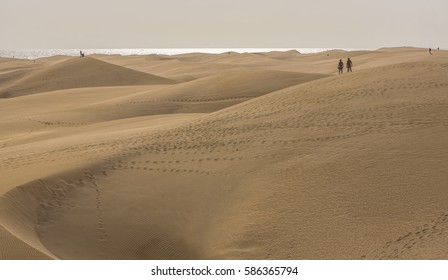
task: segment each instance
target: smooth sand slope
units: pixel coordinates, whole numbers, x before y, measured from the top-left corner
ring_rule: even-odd
[[[0,97],[13,97],[64,89],[75,88],[110,86],[142,85],[163,84],[171,84],[175,83],[174,81],[161,77],[140,72],[108,63],[93,58],[87,57],[83,59],[73,58],[44,68],[30,73],[26,72],[21,75],[14,75],[10,74],[11,78],[10,86],[0,88]],[[7,85],[9,81],[5,81]]]
[[[423,49],[397,48],[353,53],[338,51],[305,56],[296,52],[249,54],[190,54],[175,56],[96,56],[92,58],[50,58],[33,62],[0,59],[0,112],[0,259],[389,259],[448,259],[448,144],[448,53],[441,51],[430,55]],[[337,60],[351,57],[355,65],[353,73],[335,74]]]

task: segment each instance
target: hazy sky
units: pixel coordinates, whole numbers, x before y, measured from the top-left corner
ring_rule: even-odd
[[[0,0],[0,49],[65,48],[194,48],[233,47],[302,48],[311,47],[376,48],[386,46],[412,46],[448,48],[448,0],[247,0],[96,0]]]

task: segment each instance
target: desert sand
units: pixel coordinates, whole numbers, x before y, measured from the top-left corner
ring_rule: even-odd
[[[59,56],[32,61],[0,57],[0,259],[408,259],[448,259],[448,51],[434,51],[432,56],[423,48],[386,48],[375,51],[333,51],[316,54],[302,54],[295,52],[245,53],[121,56],[92,55],[84,58]],[[354,72],[337,75],[337,61],[352,58]]]

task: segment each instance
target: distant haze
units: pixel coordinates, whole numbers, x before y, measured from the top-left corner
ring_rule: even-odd
[[[113,1],[109,0],[0,0],[0,49],[90,48],[280,48],[307,47],[376,48],[388,46],[448,47],[448,0],[311,0],[307,1],[297,0],[229,0],[225,1],[207,0],[166,0],[160,1],[140,0]]]

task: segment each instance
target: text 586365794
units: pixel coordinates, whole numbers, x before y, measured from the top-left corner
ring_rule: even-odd
[[[265,275],[263,276],[272,275],[298,275],[298,268],[296,267],[245,267],[245,275]]]

